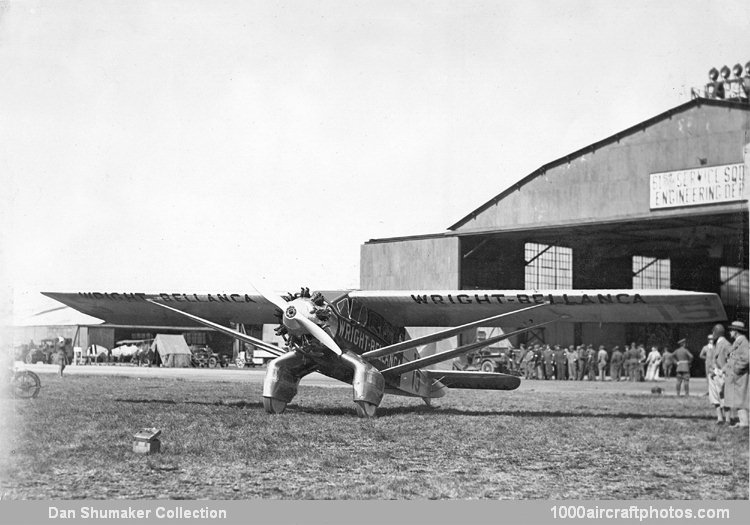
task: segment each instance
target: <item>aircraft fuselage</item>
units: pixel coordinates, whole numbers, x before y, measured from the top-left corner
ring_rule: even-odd
[[[321,323],[321,327],[329,334],[342,350],[358,356],[381,347],[401,342],[408,338],[405,328],[394,325],[375,312],[370,311],[349,298],[345,297],[323,307],[311,307],[311,299],[299,298],[289,303],[295,306],[311,312],[310,319]],[[290,350],[295,350],[317,365],[317,371],[323,374],[351,384],[355,378],[351,367],[302,330],[297,331],[294,326],[289,326],[284,322],[290,335],[289,340]],[[443,395],[442,389],[433,387],[425,374],[418,370],[395,376],[386,376],[385,392],[400,395],[422,397],[438,397]],[[378,370],[383,370],[420,358],[416,349],[412,348],[403,351],[367,361]],[[314,312],[324,310],[321,320]]]

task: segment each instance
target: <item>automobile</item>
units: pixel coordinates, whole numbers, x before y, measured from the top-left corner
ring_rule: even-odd
[[[513,372],[510,354],[516,349],[510,348],[495,348],[491,347],[482,350],[475,355],[473,365],[478,370],[485,372],[496,372],[509,374]]]
[[[473,352],[468,353],[464,358],[454,360],[453,369],[471,371],[494,372],[515,375],[521,375],[514,365],[514,359],[517,354],[518,350],[511,346],[489,346]],[[477,341],[487,340],[486,332],[480,330],[477,333]]]
[[[236,366],[239,368],[264,366],[269,362],[277,357],[277,356],[268,351],[257,348],[249,344],[245,344],[245,349],[239,353],[235,361]]]
[[[228,355],[215,352],[207,345],[190,345],[190,350],[192,354],[192,363],[194,367],[206,368],[227,367],[231,361],[231,359]]]

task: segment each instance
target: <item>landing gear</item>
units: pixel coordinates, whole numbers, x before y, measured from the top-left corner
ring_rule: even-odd
[[[265,411],[270,414],[280,414],[284,412],[288,402],[283,401],[279,399],[268,397],[263,397],[263,403]]]
[[[377,405],[370,403],[366,401],[356,401],[356,409],[358,417],[367,419],[375,417],[377,409]]]

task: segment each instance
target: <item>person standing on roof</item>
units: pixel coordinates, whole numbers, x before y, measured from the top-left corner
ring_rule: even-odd
[[[726,95],[727,100],[742,101],[746,100],[746,94],[744,89],[742,75],[743,69],[742,65],[738,63],[732,69],[732,76],[730,80],[730,90]]]
[[[719,71],[715,68],[711,68],[708,75],[709,77],[709,81],[705,87],[705,97],[712,99],[724,99],[724,91],[723,84],[718,81]]]
[[[730,79],[731,69],[725,64],[720,71],[720,82],[722,86],[722,97],[716,97],[719,98],[727,98],[730,96],[732,88],[732,83]]]

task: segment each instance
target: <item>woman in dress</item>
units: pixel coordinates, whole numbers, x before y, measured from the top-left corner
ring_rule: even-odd
[[[661,354],[656,346],[652,346],[652,348],[646,359],[647,368],[646,379],[648,381],[656,381],[659,377],[659,369],[661,362]]]

